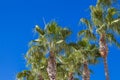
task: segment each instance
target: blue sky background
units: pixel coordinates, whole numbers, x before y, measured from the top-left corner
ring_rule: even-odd
[[[15,80],[16,76],[17,73],[25,69],[26,69],[24,57],[24,55],[28,49],[28,45],[29,41],[35,38],[35,36],[33,30],[34,26],[37,24],[41,26],[44,26],[43,19],[44,17],[46,22],[50,22],[49,21],[54,19],[55,20],[62,26],[68,26],[73,32],[72,37],[71,35],[71,40],[74,41],[76,40],[76,33],[80,30],[80,26],[78,25],[79,21],[79,19],[83,17],[88,18],[90,18],[89,11],[89,6],[91,5],[95,5],[96,1],[97,0],[0,0],[0,80]],[[120,79],[119,75],[120,71],[120,51],[117,47],[113,46],[110,46],[108,60],[110,75],[111,80],[118,80]],[[91,75],[91,80],[105,80],[103,63],[101,61],[100,64],[90,67],[94,70],[94,74]]]

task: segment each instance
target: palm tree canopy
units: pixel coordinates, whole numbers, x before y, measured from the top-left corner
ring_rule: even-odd
[[[47,72],[46,70],[47,66],[47,60],[48,60],[46,56],[46,54],[49,54],[50,50],[53,50],[56,56],[59,56],[56,59],[57,68],[59,72],[58,72],[57,76],[61,76],[65,78],[65,74],[64,76],[63,73],[66,70],[63,69],[62,64],[63,63],[57,60],[59,57],[62,50],[64,50],[64,49],[66,46],[66,41],[65,41],[67,37],[71,34],[71,31],[69,29],[60,27],[56,22],[51,22],[49,23],[45,26],[46,28],[44,30],[42,29],[37,25],[35,27],[36,33],[37,31],[39,35],[37,39],[31,41],[30,43],[30,47],[25,56],[25,57],[27,61],[27,66],[32,70],[30,71],[36,75],[38,75],[38,73],[45,79],[49,79],[47,75],[46,76]],[[20,73],[19,74],[19,75],[24,73],[24,71]],[[63,70],[65,70],[64,71],[60,71]],[[29,80],[28,78],[27,80]],[[19,79],[19,76],[18,77]]]
[[[90,6],[91,11],[91,15],[92,21],[94,25],[96,28],[93,29],[97,29],[96,30],[99,35],[105,34],[106,37],[105,37],[107,41],[111,43],[116,43],[114,44],[118,46],[119,47],[120,47],[120,43],[117,41],[115,36],[116,34],[120,34],[120,23],[119,14],[118,16],[119,12],[116,8],[111,6],[113,2],[112,0],[106,0],[108,1],[104,0],[98,0],[98,2],[96,6]],[[107,7],[103,6],[101,5],[103,5],[109,6],[108,5],[111,7]],[[98,4],[102,4],[100,5]]]

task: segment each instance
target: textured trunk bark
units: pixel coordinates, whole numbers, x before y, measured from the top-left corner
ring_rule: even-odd
[[[100,53],[102,57],[107,57],[108,53],[108,47],[106,43],[105,36],[103,33],[100,38],[99,45],[100,46],[99,49]]]
[[[73,73],[69,73],[69,76],[68,80],[74,80]]]
[[[111,80],[109,78],[109,74],[107,60],[108,50],[108,46],[107,46],[105,38],[105,34],[102,34],[100,38],[99,45],[100,46],[99,50],[102,57],[103,57],[104,63],[105,74],[106,80]]]
[[[50,52],[50,56],[48,60],[47,72],[50,80],[56,80],[56,62],[54,53],[51,51]]]
[[[108,66],[107,61],[107,57],[105,57],[103,58],[104,62],[104,66],[105,72],[106,80],[110,80],[109,75]]]
[[[86,60],[83,64],[83,80],[90,80],[90,72],[88,68],[88,64]]]

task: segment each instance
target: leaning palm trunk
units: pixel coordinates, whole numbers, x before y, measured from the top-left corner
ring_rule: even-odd
[[[68,80],[74,80],[73,73],[69,73],[69,76]]]
[[[88,68],[88,64],[86,60],[83,64],[83,80],[90,80],[90,72]]]
[[[51,50],[50,52],[50,56],[48,60],[47,72],[50,80],[56,80],[56,63],[54,54]]]
[[[106,35],[102,34],[99,42],[100,48],[99,49],[100,53],[103,58],[104,62],[104,66],[105,72],[106,80],[111,80],[109,78],[109,74],[107,62],[108,49],[108,47],[105,40],[105,36]]]

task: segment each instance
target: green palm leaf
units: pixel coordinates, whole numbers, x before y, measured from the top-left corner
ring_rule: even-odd
[[[86,25],[91,32],[92,32],[92,25],[87,19],[83,18],[81,18],[80,21],[85,24],[86,24]]]
[[[83,30],[79,31],[78,35],[80,36],[84,35],[84,38],[89,39],[96,40],[96,38],[95,34],[93,34],[90,30],[86,29],[88,30]]]
[[[110,43],[114,43],[116,46],[120,47],[120,43],[116,40],[115,36],[111,33],[107,33],[106,35],[107,39]]]
[[[41,29],[40,28],[37,24],[35,27],[35,29],[40,35],[44,35],[45,34],[43,30]]]

